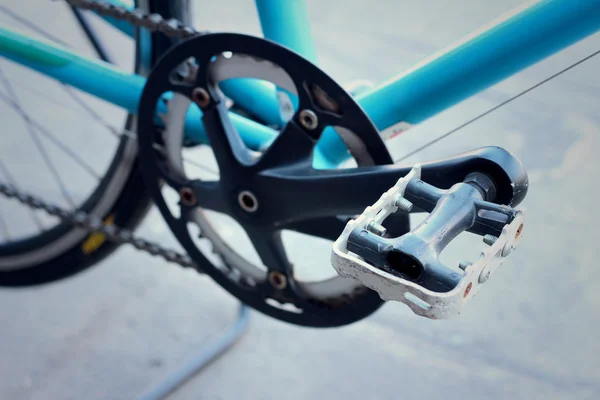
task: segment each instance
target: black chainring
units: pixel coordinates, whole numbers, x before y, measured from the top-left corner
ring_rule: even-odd
[[[294,279],[293,270],[282,247],[279,234],[282,229],[294,230],[334,240],[346,224],[338,215],[348,215],[348,209],[335,209],[335,205],[302,207],[302,189],[294,189],[296,180],[320,173],[312,169],[313,149],[325,127],[334,126],[347,143],[357,143],[367,164],[376,165],[392,164],[392,159],[377,130],[362,109],[343,88],[313,64],[294,52],[268,40],[239,34],[218,33],[195,37],[173,47],[153,68],[148,78],[140,103],[138,124],[140,156],[144,178],[150,193],[171,230],[200,269],[245,304],[274,318],[298,325],[317,327],[330,327],[346,325],[367,317],[384,303],[376,293],[362,286],[335,298],[315,299],[306,295]],[[295,87],[299,101],[298,110],[266,151],[259,157],[245,147],[230,121],[223,96],[218,88],[212,64],[226,53],[247,57],[274,66],[275,75],[285,72]],[[197,101],[198,87],[211,97],[202,104],[202,121],[220,168],[220,180],[215,182],[190,180],[173,172],[163,154],[156,150],[156,143],[162,141],[155,128],[157,106],[166,92],[175,92]],[[269,271],[267,278],[278,277],[257,282],[234,273],[210,261],[208,255],[195,244],[188,228],[189,216],[199,208],[215,210],[233,217],[245,230]],[[161,191],[162,181],[180,193],[187,191],[188,199],[180,203],[180,218],[172,214]],[[197,71],[192,82],[173,81],[173,71],[191,58],[196,62]],[[251,192],[259,205],[256,211],[243,210],[239,202],[241,191]],[[309,129],[301,110],[310,110],[316,118]],[[322,193],[323,198],[349,195],[345,193]],[[408,231],[408,216],[400,223]],[[285,193],[287,201],[281,201],[281,193]],[[281,304],[294,304],[292,310]],[[278,77],[276,84],[284,85]]]

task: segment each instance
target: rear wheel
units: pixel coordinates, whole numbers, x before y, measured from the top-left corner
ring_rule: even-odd
[[[0,179],[65,208],[81,210],[102,217],[106,222],[130,229],[135,228],[145,215],[151,203],[141,178],[137,156],[136,117],[87,95],[5,60],[0,60],[0,105],[7,134],[3,135],[0,153]],[[13,201],[0,198],[0,286],[25,286],[45,283],[68,277],[97,263],[117,248],[116,244],[106,241],[103,236],[75,228],[47,215],[30,210]],[[57,24],[55,20],[68,19],[77,30],[77,20],[65,5],[41,2],[33,7],[29,3],[21,10],[0,6],[0,21],[8,27],[23,30],[29,35],[43,37],[85,52],[84,44],[91,57],[96,56],[81,30],[68,33],[66,24]],[[162,35],[139,31],[128,52],[131,66],[138,74],[147,75],[156,60],[174,43]],[[137,0],[134,5],[147,12],[158,13],[164,17],[185,20],[189,15],[188,0],[161,1],[157,0]],[[119,43],[119,47],[106,49],[108,54],[114,56],[123,48],[122,33],[104,31],[94,37],[101,43]],[[125,118],[125,130],[113,129],[115,119]],[[90,27],[105,27],[95,16],[89,16]],[[105,131],[104,136],[89,125],[90,120]],[[39,15],[47,18],[40,23]]]

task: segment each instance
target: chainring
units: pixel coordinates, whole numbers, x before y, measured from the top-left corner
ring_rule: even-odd
[[[376,293],[352,280],[336,277],[318,283],[297,281],[278,236],[285,222],[280,217],[282,205],[270,200],[277,198],[278,187],[267,184],[272,171],[292,177],[295,173],[312,169],[313,148],[326,126],[332,126],[342,138],[358,166],[392,164],[392,159],[377,130],[361,108],[336,82],[311,63],[292,51],[271,41],[241,34],[215,33],[191,38],[173,47],[153,68],[148,78],[140,102],[138,124],[140,156],[144,180],[152,197],[170,228],[189,255],[203,271],[242,302],[276,319],[303,326],[330,327],[346,325],[367,317],[384,303]],[[298,97],[299,107],[270,147],[252,151],[244,146],[229,117],[225,98],[219,88],[219,83],[232,78],[255,78],[268,81]],[[192,180],[186,176],[181,156],[184,120],[191,117],[201,118],[219,166],[220,176],[218,181]],[[225,243],[205,215],[202,209],[211,209],[229,215],[243,227],[254,244],[268,271],[262,271]],[[305,226],[330,225],[329,239],[333,240],[343,229],[348,218],[333,216],[315,221],[303,221]],[[164,182],[182,196],[177,217],[170,209],[161,188]],[[190,222],[200,228],[200,236],[212,243],[212,251],[198,246],[189,229]],[[267,205],[254,210],[243,206],[240,193],[251,193],[256,204]],[[160,134],[155,128],[160,105],[168,102],[168,108],[162,118],[166,127]],[[184,79],[173,79],[182,66],[193,71]],[[310,110],[311,121],[303,121],[306,110]],[[401,224],[408,231],[408,216]],[[214,261],[213,252],[219,255],[222,262]],[[156,151],[158,142],[165,151]],[[198,91],[204,95],[199,102]]]

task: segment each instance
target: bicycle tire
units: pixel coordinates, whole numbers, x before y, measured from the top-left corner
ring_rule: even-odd
[[[31,286],[49,283],[75,275],[93,266],[105,258],[118,248],[117,244],[63,223],[38,235],[6,245],[0,245],[0,260],[20,260],[20,267],[0,269],[0,286],[11,287]],[[101,203],[107,190],[119,178],[123,183],[117,196],[100,216],[104,219],[110,218],[115,225],[132,230],[142,221],[153,203],[144,186],[137,157],[137,144],[134,139],[123,136],[104,177],[89,198],[79,208],[88,213]],[[152,13],[157,13],[166,18],[176,18],[187,22],[190,12],[188,0],[176,0],[168,2],[157,0],[136,0],[136,6]],[[173,43],[172,39],[167,38],[160,34],[150,34],[151,53],[148,60],[141,60],[140,51],[140,38],[136,37],[135,71],[143,76],[149,73],[150,68]],[[72,244],[65,246],[65,250],[56,255],[56,244],[67,238],[71,239]],[[116,176],[118,169],[123,162],[131,162],[123,176]],[[128,115],[126,123],[126,129],[135,128],[135,115]],[[22,260],[31,260],[28,264]],[[41,255],[37,255],[42,250]]]

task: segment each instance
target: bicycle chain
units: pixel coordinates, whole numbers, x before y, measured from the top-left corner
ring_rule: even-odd
[[[163,247],[157,244],[134,235],[132,231],[120,228],[111,224],[105,224],[100,217],[78,210],[70,211],[47,202],[37,197],[19,190],[13,185],[8,185],[0,182],[0,193],[8,198],[12,198],[33,209],[42,210],[51,215],[59,218],[63,221],[88,231],[101,233],[109,240],[118,244],[129,244],[137,249],[184,267],[191,267],[200,270],[189,256]],[[93,11],[100,15],[129,22],[137,27],[144,28],[152,32],[159,32],[169,37],[185,39],[202,33],[176,19],[165,19],[158,14],[150,14],[138,9],[129,9],[102,1],[90,0],[64,0],[70,5],[79,9]]]
[[[130,244],[139,250],[144,251],[154,256],[158,256],[163,258],[167,261],[175,263],[185,267],[196,267],[189,256],[162,247],[147,240],[134,236],[131,230],[123,229],[111,224],[105,224],[103,220],[99,217],[79,210],[74,211],[70,211],[52,204],[48,203],[41,199],[19,190],[12,185],[8,185],[0,182],[0,193],[9,198],[15,199],[33,209],[43,210],[45,212],[77,227],[83,228],[91,232],[97,232],[105,235],[108,240],[121,244]]]
[[[186,25],[174,18],[166,19],[160,15],[155,13],[150,14],[138,9],[128,9],[122,6],[116,6],[105,1],[89,0],[64,0],[70,5],[80,9],[93,11],[102,16],[111,17],[118,20],[126,21],[139,28],[144,28],[152,32],[159,32],[164,34],[169,37],[184,39],[193,36],[205,33],[196,30],[192,27]]]

